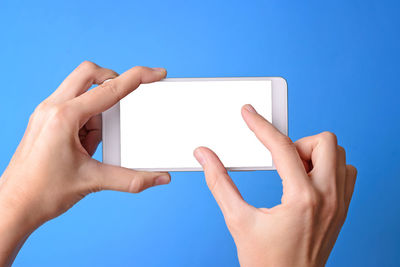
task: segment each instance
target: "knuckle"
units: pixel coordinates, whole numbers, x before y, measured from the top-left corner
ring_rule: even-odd
[[[346,153],[345,149],[341,146],[338,146],[338,149],[339,153],[344,154]]]
[[[146,68],[142,66],[136,66],[132,68],[134,69],[133,70],[138,73],[140,73],[144,71],[145,71]]]
[[[325,131],[320,134],[321,139],[326,142],[331,143],[337,144],[337,137],[334,133],[329,131]]]
[[[295,148],[295,146],[290,137],[285,135],[280,135],[277,139],[277,140],[276,144],[281,147],[294,148]]]
[[[356,167],[352,165],[348,165],[348,168],[352,174],[354,178],[356,178],[358,173],[358,171]]]
[[[45,101],[41,102],[35,109],[35,111],[38,111],[39,112],[44,110],[49,107],[49,104]]]
[[[330,185],[325,189],[324,189],[322,197],[323,197],[323,202],[325,209],[329,212],[336,212],[339,206],[338,187],[337,189],[336,182],[334,181],[332,181]]]
[[[338,197],[336,190],[332,190],[330,191],[325,193],[324,196],[323,205],[323,209],[325,216],[328,220],[337,220],[340,222],[345,219],[346,215],[346,210],[345,203],[344,199]]]
[[[106,83],[105,83],[100,86],[104,88],[104,90],[105,90],[109,93],[113,95],[117,95],[119,94],[118,87],[117,88],[115,81],[113,80],[111,80]]]
[[[35,109],[31,115],[29,119],[30,124],[31,122],[39,120],[44,119],[47,113],[47,112],[51,106],[46,100],[42,102],[35,108]]]
[[[338,189],[336,184],[336,180],[332,179],[328,181],[327,180],[326,186],[327,187],[323,189],[323,197],[328,201],[336,201],[338,198]]]
[[[32,120],[38,116],[43,110],[45,105],[44,102],[41,102],[34,110],[30,117],[30,120]]]
[[[68,105],[64,104],[58,104],[60,105],[55,105],[48,109],[47,112],[47,117],[50,122],[57,125],[62,124],[66,121],[67,121],[70,113],[70,109]]]
[[[333,215],[337,214],[339,209],[339,204],[337,200],[338,199],[329,199],[325,201],[325,205],[324,206],[325,210],[328,214]]]
[[[93,71],[97,69],[99,67],[96,64],[90,61],[84,60],[86,61],[84,61],[80,64],[78,68],[81,70],[86,71],[92,72]]]
[[[131,180],[129,184],[128,192],[133,193],[138,193],[144,190],[144,180],[140,177],[136,177]]]
[[[142,66],[135,66],[134,68],[133,66],[133,71],[134,75],[138,77],[139,81],[139,84],[143,82],[143,76],[144,74],[147,70],[147,68]]]
[[[56,105],[49,109],[49,116],[53,118],[59,118],[64,116],[67,111],[64,105]]]
[[[301,195],[297,201],[297,203],[301,208],[304,211],[314,211],[318,209],[320,197],[319,196],[316,191],[309,189],[311,190],[304,190],[303,194]]]

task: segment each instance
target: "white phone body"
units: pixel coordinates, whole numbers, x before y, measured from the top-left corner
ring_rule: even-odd
[[[137,170],[154,171],[202,171],[201,167],[193,156],[193,150],[199,146],[206,146],[215,151],[227,169],[232,171],[275,170],[270,153],[248,128],[242,118],[241,113],[241,107],[245,104],[252,104],[260,114],[266,118],[286,136],[288,131],[287,84],[285,79],[281,77],[237,77],[233,78],[168,78],[155,83],[141,85],[134,91],[111,108],[102,114],[103,132],[103,163],[121,166]]]

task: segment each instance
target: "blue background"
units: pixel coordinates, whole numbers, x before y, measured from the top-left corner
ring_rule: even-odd
[[[290,135],[293,140],[327,130],[335,132],[341,145],[347,149],[348,161],[358,167],[359,175],[348,217],[327,266],[399,266],[400,262],[399,147],[399,89],[400,7],[398,1],[315,1],[219,1],[215,0],[187,1],[5,1],[0,2],[0,64],[1,90],[0,121],[2,128],[0,142],[0,171],[5,169],[24,132],[29,116],[37,104],[47,97],[81,61],[90,60],[121,73],[134,65],[164,66],[172,77],[265,76],[285,76],[289,85],[289,119]],[[173,173],[171,185],[152,189],[137,195],[114,192],[102,192],[88,196],[65,214],[41,227],[28,240],[15,261],[16,266],[238,266],[235,248],[217,205],[206,187],[202,173]],[[256,206],[272,206],[280,202],[281,182],[276,172],[255,172],[231,173],[247,201]],[[100,148],[95,157],[101,159]]]

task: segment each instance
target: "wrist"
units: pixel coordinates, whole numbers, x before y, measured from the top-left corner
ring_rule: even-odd
[[[306,251],[299,246],[296,251],[291,250],[287,250],[279,246],[278,244],[273,247],[258,247],[256,241],[249,245],[244,248],[238,249],[238,257],[240,266],[245,267],[262,267],[266,266],[287,267],[295,266],[302,267],[318,267],[325,265],[320,263],[315,259],[311,259],[307,257],[307,253],[298,253],[301,251]]]

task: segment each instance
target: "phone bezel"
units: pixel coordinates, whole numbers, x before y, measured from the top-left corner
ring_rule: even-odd
[[[275,127],[280,130],[283,134],[288,135],[288,106],[287,81],[282,77],[220,77],[216,78],[166,78],[159,82],[200,81],[251,81],[264,80],[271,81],[272,87],[272,122]],[[120,105],[118,103],[108,110],[102,113],[102,129],[103,151],[103,163],[121,166],[121,153],[120,130]],[[200,167],[198,168],[135,168],[135,170],[154,171],[203,171]],[[230,167],[226,170],[233,171],[242,171],[265,170],[275,170],[274,163],[272,166],[258,167]]]

